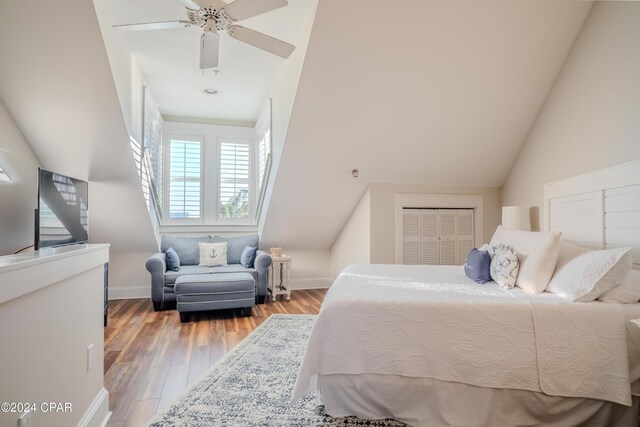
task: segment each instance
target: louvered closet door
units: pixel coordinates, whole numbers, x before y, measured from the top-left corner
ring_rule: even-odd
[[[420,264],[420,210],[416,209],[403,209],[403,264],[407,265]]]
[[[440,250],[440,265],[456,265],[457,261],[456,248],[457,244],[456,233],[456,216],[457,210],[443,209],[439,210]]]
[[[457,228],[456,233],[457,240],[456,253],[457,251],[456,260],[456,265],[463,265],[470,250],[474,248],[474,221],[473,210],[469,209],[456,210],[457,219],[456,224]]]
[[[420,223],[421,227],[420,234],[421,239],[420,246],[421,251],[420,258],[420,264],[436,265],[439,264],[439,259],[438,238],[439,234],[438,227],[438,210],[434,209],[424,209],[419,211],[420,213]]]

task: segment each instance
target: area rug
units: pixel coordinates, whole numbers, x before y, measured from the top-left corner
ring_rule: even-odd
[[[334,418],[324,415],[323,409],[315,407],[315,398],[311,393],[294,405],[288,404],[309,335],[316,317],[312,315],[289,315],[273,314],[269,318],[211,368],[203,377],[168,408],[156,416],[148,425],[152,427],[279,426],[376,426],[395,427],[406,425],[393,420],[365,420],[352,417]]]

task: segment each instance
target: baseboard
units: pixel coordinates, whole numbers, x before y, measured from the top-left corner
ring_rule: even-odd
[[[151,298],[150,285],[143,287],[122,287],[114,288],[110,287],[108,291],[108,300],[130,299],[147,298]]]
[[[83,415],[76,427],[103,427],[107,424],[112,413],[109,410],[109,393],[103,386]]]
[[[325,289],[330,287],[333,282],[329,277],[324,278],[316,278],[294,279],[289,279],[290,285],[292,290],[318,289]]]

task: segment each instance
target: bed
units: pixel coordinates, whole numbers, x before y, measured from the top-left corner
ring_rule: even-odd
[[[640,304],[621,304],[594,302],[571,302],[553,293],[526,294],[521,288],[505,289],[491,282],[481,286],[467,278],[460,266],[357,265],[346,268],[327,293],[304,355],[292,399],[314,392],[318,403],[332,416],[356,415],[362,418],[394,418],[415,426],[464,425],[638,425],[640,398],[640,327],[630,320],[640,318]],[[640,241],[634,240],[639,222],[630,221],[627,233],[612,232],[611,236],[632,236],[630,241],[618,242],[607,233],[621,223],[610,221],[619,211],[619,194],[631,195],[626,209],[633,213],[640,210],[635,204],[640,198],[639,162],[545,186],[545,229],[565,231],[572,242],[595,248],[633,246],[634,268],[638,268]]]

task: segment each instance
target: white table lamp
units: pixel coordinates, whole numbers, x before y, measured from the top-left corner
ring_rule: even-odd
[[[502,209],[502,225],[505,229],[531,231],[531,224],[530,220],[529,207],[523,206],[504,206]]]

